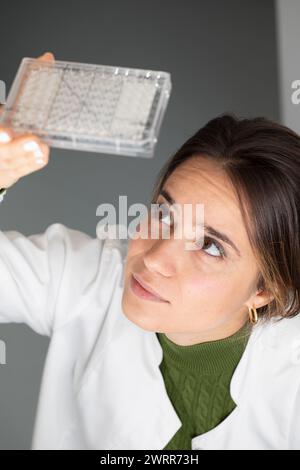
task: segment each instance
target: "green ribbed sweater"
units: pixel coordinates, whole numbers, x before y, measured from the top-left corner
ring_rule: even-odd
[[[163,449],[176,450],[191,450],[191,439],[214,428],[232,412],[236,405],[230,395],[230,382],[234,371],[245,349],[251,330],[250,322],[246,322],[243,327],[234,334],[224,339],[200,343],[194,345],[184,346],[174,344],[164,333],[156,333],[163,350],[163,359],[159,367],[163,376],[167,393],[177,414],[183,424]]]

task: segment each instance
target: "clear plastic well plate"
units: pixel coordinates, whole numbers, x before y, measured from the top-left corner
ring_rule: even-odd
[[[8,97],[1,120],[3,124],[11,126],[16,133],[30,132],[39,136],[50,146],[63,148],[142,157],[152,157],[171,91],[171,78],[168,72],[60,61],[46,62],[30,58],[23,58]]]

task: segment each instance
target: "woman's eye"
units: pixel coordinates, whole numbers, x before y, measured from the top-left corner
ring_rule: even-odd
[[[221,245],[213,239],[209,237],[204,237],[204,242],[202,246],[199,244],[200,245],[195,244],[209,255],[215,257],[223,257],[225,256],[225,252]],[[208,243],[205,242],[209,241],[208,242]],[[208,247],[208,248],[205,247],[209,246]]]

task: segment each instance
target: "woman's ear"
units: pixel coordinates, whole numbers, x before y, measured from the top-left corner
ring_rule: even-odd
[[[270,292],[266,290],[260,289],[262,290],[257,291],[257,293],[253,296],[251,300],[252,304],[248,305],[250,306],[248,307],[253,306],[256,308],[260,308],[268,304],[274,299],[274,295]]]

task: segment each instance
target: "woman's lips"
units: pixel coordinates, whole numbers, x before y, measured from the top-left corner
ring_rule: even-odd
[[[139,297],[143,299],[159,302],[169,303],[168,301],[163,299],[152,293],[144,287],[141,284],[135,277],[132,273],[130,282],[132,291]]]

